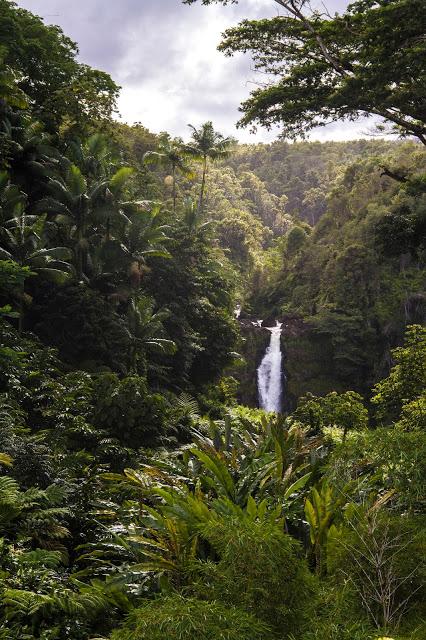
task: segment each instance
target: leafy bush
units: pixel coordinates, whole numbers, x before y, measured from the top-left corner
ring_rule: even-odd
[[[397,424],[401,429],[408,431],[422,430],[426,432],[426,392],[414,400],[403,406],[400,419]]]
[[[208,602],[191,598],[186,598],[179,595],[172,596],[151,601],[136,609],[131,613],[122,629],[113,632],[110,640],[166,640],[216,640],[220,638],[224,640],[271,640],[274,636],[267,626],[251,615],[232,606],[216,602]]]
[[[329,580],[323,582],[319,598],[307,630],[297,640],[424,640],[425,625],[421,617],[409,616],[408,624],[404,624],[396,631],[387,631],[377,629],[367,621],[357,606],[356,595],[350,584],[341,582],[337,584]]]
[[[368,422],[368,412],[364,406],[362,397],[357,392],[349,391],[339,394],[334,391],[328,394],[324,397],[319,397],[309,394],[301,399],[294,416],[310,427],[313,432],[319,431],[321,427],[336,426],[343,429],[343,438],[345,438],[348,431],[354,429],[354,430],[366,428]]]
[[[356,609],[353,591],[348,585],[336,585],[328,581],[322,583],[319,598],[308,627],[299,640],[376,640],[377,632],[369,623],[362,619]]]
[[[424,505],[426,468],[426,435],[420,431],[405,432],[398,428],[381,428],[373,431],[365,431],[351,434],[344,443],[338,445],[331,455],[326,473],[331,483],[342,490],[347,482],[363,477],[368,480],[370,490],[395,489],[395,500],[400,508],[414,510]]]
[[[424,550],[426,531],[424,519],[395,518],[381,505],[390,495],[382,497],[371,506],[350,504],[346,506],[343,526],[335,528],[330,552],[335,576],[339,585],[348,585],[353,592],[358,607],[376,628],[393,629],[398,627],[401,619],[409,609],[412,616],[415,609],[424,602],[425,573]]]
[[[115,374],[106,373],[99,376],[94,385],[94,414],[93,419],[96,426],[107,430],[122,443],[133,448],[152,445],[160,440],[161,436],[165,434],[170,407],[162,395],[149,393],[145,378],[137,376],[127,377],[121,380]]]
[[[395,420],[405,405],[420,397],[426,388],[426,328],[419,325],[412,325],[407,328],[404,347],[395,348],[392,353],[395,363],[388,377],[382,380],[375,386],[372,401],[375,405],[378,419],[385,423],[391,420]]]
[[[211,597],[233,604],[251,613],[277,631],[281,637],[287,637],[292,633],[297,634],[306,622],[310,608],[315,600],[316,583],[305,562],[299,555],[299,547],[297,542],[283,531],[280,524],[266,521],[240,520],[229,518],[218,523],[214,521],[203,529],[203,534],[220,556],[218,564],[210,568],[212,572],[210,578]]]

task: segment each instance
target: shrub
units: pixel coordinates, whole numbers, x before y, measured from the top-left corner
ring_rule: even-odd
[[[336,426],[343,429],[343,439],[345,439],[346,435],[349,430],[361,430],[367,427],[368,423],[368,412],[364,406],[362,397],[357,392],[349,391],[339,394],[334,391],[329,393],[324,397],[319,397],[309,394],[301,399],[294,415],[305,424],[309,426],[313,432],[319,431],[321,427],[331,427]]]
[[[278,523],[264,521],[243,521],[230,518],[219,522],[210,523],[203,531],[203,535],[210,543],[219,555],[220,559],[216,566],[212,566],[211,585],[213,597],[226,602],[230,602],[254,615],[276,630],[281,637],[286,637],[292,633],[297,634],[304,625],[311,606],[315,600],[315,579],[310,573],[304,560],[299,555],[299,547],[297,542],[284,532]]]
[[[344,443],[339,444],[334,451],[330,459],[327,474],[329,481],[339,489],[343,489],[347,482],[362,477],[369,477],[369,486],[377,491],[384,489],[396,489],[395,499],[399,508],[413,510],[422,509],[424,504],[425,486],[424,480],[426,473],[426,434],[422,431],[403,432],[400,428],[380,428],[373,431],[367,431],[351,434]]]
[[[419,325],[411,325],[406,330],[404,347],[395,348],[392,353],[395,363],[388,377],[377,383],[373,390],[374,394],[372,402],[376,407],[376,414],[379,422],[386,423],[397,418],[404,406],[420,397],[424,392],[426,384],[426,328]]]
[[[170,409],[166,400],[161,395],[149,393],[145,379],[138,376],[131,376],[120,380],[116,374],[107,373],[99,376],[94,385],[94,413],[93,420],[97,427],[106,429],[124,445],[136,448],[143,446],[150,446],[158,442],[162,435],[164,435]]]
[[[191,598],[186,598],[179,595],[172,595],[168,597],[150,601],[141,607],[132,611],[125,624],[121,629],[113,632],[111,640],[190,640],[239,640],[267,640],[273,638],[273,634],[264,623],[257,620],[251,615],[232,606],[217,602],[208,602]]]
[[[410,519],[397,517],[379,507],[380,500],[370,508],[353,504],[347,505],[345,516],[345,525],[335,532],[333,547],[334,573],[337,579],[341,578],[340,584],[351,586],[359,608],[378,629],[395,629],[409,609],[411,618],[424,602],[425,571],[424,552],[426,530],[423,518]]]
[[[361,617],[357,611],[353,590],[346,584],[337,586],[323,581],[320,596],[308,627],[299,640],[376,640],[378,634],[374,627]]]
[[[422,395],[403,406],[400,419],[397,424],[398,427],[406,431],[422,430],[426,432],[426,390]]]

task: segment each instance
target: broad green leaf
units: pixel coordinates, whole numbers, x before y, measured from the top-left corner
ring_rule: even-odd
[[[304,487],[312,476],[312,472],[309,472],[297,480],[288,487],[284,494],[284,499],[289,499],[291,495],[295,493]]]

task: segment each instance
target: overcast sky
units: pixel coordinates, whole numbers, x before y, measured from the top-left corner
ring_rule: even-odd
[[[187,123],[197,126],[207,120],[213,120],[216,129],[227,135],[233,135],[245,142],[270,141],[278,134],[259,130],[255,136],[247,130],[235,130],[235,124],[239,117],[238,106],[249,94],[256,76],[252,70],[249,56],[239,55],[229,59],[216,50],[222,31],[245,17],[254,18],[277,15],[277,4],[271,0],[240,0],[239,5],[206,7],[184,5],[178,0],[16,0],[19,5],[44,18],[46,22],[60,25],[66,34],[78,43],[81,61],[110,73],[116,82],[122,86],[119,108],[122,119],[130,123],[139,121],[154,132],[165,130],[173,134],[188,137]],[[341,140],[363,136],[371,126],[369,122],[341,123],[318,129],[311,135],[311,139],[332,139]],[[346,0],[324,0],[330,11],[341,11],[348,4]]]

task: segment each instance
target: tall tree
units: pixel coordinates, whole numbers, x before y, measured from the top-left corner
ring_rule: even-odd
[[[176,175],[177,171],[188,177],[192,176],[192,172],[186,161],[188,154],[181,138],[173,138],[167,133],[161,134],[157,151],[149,151],[144,154],[144,162],[147,164],[156,164],[163,165],[170,167],[172,176],[172,187],[173,211],[176,211],[177,190]]]
[[[235,143],[233,137],[225,137],[220,133],[215,131],[212,122],[208,121],[198,129],[191,124],[187,125],[192,129],[192,140],[186,147],[188,154],[202,161],[202,178],[198,208],[201,213],[203,210],[205,189],[208,161],[227,157],[229,155],[231,146]]]
[[[50,179],[46,186],[50,196],[43,198],[38,204],[38,210],[54,216],[62,228],[66,230],[67,242],[73,248],[76,272],[79,280],[87,278],[88,273],[90,250],[95,240],[97,244],[110,242],[112,229],[119,227],[123,232],[123,227],[130,222],[125,212],[132,207],[132,203],[122,202],[120,197],[124,186],[133,170],[127,167],[119,168],[111,178],[101,178],[89,185],[85,176],[76,165],[72,164],[68,168],[64,178]]]

